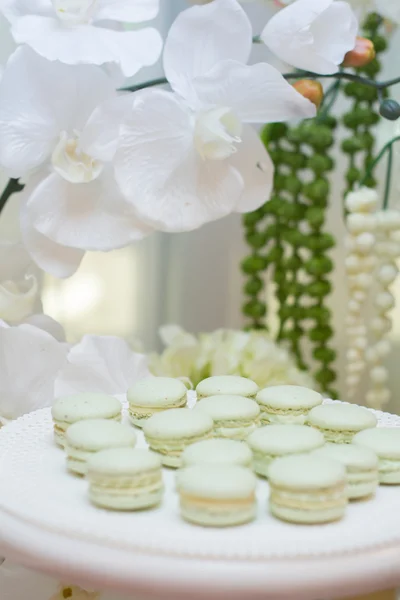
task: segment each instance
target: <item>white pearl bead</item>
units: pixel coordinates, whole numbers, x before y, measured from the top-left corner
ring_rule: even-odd
[[[376,351],[380,358],[383,358],[389,355],[391,351],[391,344],[389,340],[385,339],[377,342],[375,346]]]
[[[365,232],[372,232],[376,230],[376,220],[374,215],[370,214],[365,214],[355,213],[347,216],[346,222],[348,231],[353,234],[359,234]]]
[[[374,301],[375,306],[383,313],[388,311],[393,308],[395,303],[393,295],[387,291],[383,291],[378,293]]]
[[[397,267],[393,263],[389,263],[380,266],[377,272],[376,277],[379,282],[383,284],[388,285],[393,282],[396,278],[398,271]]]
[[[386,382],[388,378],[388,373],[386,368],[382,366],[376,366],[371,369],[370,374],[370,378],[373,383],[378,384],[382,384]]]
[[[367,294],[364,291],[360,290],[356,290],[353,292],[353,296],[354,300],[355,300],[361,304],[365,302],[367,298]]]
[[[389,240],[383,241],[377,243],[375,247],[376,253],[378,256],[386,258],[397,258],[400,254],[400,244],[396,242],[392,242]]]
[[[361,350],[365,350],[366,349],[368,345],[368,341],[366,337],[362,336],[359,336],[354,339],[353,344],[354,347]]]
[[[382,408],[384,404],[386,404],[390,399],[390,391],[384,388],[379,390],[370,390],[366,395],[366,399],[367,405],[373,408],[378,409]]]
[[[380,316],[379,316],[372,319],[370,325],[371,331],[372,331],[377,335],[385,334],[389,332],[391,329],[391,320],[386,317]]]
[[[346,377],[346,387],[351,388],[355,387],[359,384],[360,380],[360,379],[359,375],[353,374]]]
[[[350,274],[355,274],[359,273],[362,269],[361,268],[361,261],[359,256],[354,254],[351,254],[346,257],[344,262],[345,266],[346,272]]]
[[[361,352],[353,348],[349,348],[346,352],[346,358],[348,362],[351,362],[360,360],[361,356]]]
[[[373,278],[371,274],[365,273],[360,273],[354,277],[353,287],[365,290],[367,290],[372,286],[373,282]]]
[[[379,361],[379,354],[376,348],[377,347],[368,347],[365,351],[365,358],[368,363],[375,363]]]
[[[370,254],[372,255],[365,256],[361,258],[361,266],[363,271],[372,271],[376,266],[378,262],[377,258],[374,254]]]
[[[348,303],[348,311],[351,313],[356,314],[360,313],[361,309],[361,307],[360,303],[359,303],[354,300],[350,300]]]
[[[378,195],[376,191],[370,188],[363,187],[358,190],[348,193],[345,200],[345,205],[347,209],[351,212],[370,212],[376,209],[378,205],[379,200]]]
[[[350,337],[352,337],[365,336],[367,332],[366,326],[362,325],[358,325],[356,326],[348,327],[346,331],[347,335]]]
[[[355,239],[355,246],[358,252],[363,254],[367,253],[371,250],[375,243],[375,236],[371,233],[365,232],[358,235]]]
[[[351,374],[357,373],[361,373],[364,369],[365,365],[364,361],[359,361],[355,362],[352,362],[347,365],[347,372]]]
[[[345,324],[350,327],[356,326],[360,322],[360,318],[354,315],[348,314],[347,314],[345,318]]]

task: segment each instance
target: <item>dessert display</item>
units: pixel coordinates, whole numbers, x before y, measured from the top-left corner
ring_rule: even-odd
[[[63,447],[65,443],[65,434],[69,426],[79,421],[91,419],[107,419],[120,422],[122,414],[122,404],[115,398],[106,394],[94,393],[83,393],[60,398],[52,405],[52,414],[54,425],[54,437],[57,444]]]
[[[196,388],[197,398],[199,400],[208,396],[221,395],[238,395],[254,399],[259,389],[257,384],[248,378],[237,376],[227,376],[213,376],[205,379],[198,384]]]
[[[259,428],[248,436],[247,442],[253,454],[253,465],[256,473],[264,477],[268,477],[269,468],[275,459],[286,455],[307,453],[324,445],[325,442],[324,437],[321,433],[309,427],[302,425],[270,425]]]
[[[180,507],[182,516],[185,520],[199,525],[219,527],[238,525],[249,522],[255,518],[257,507],[255,491],[257,483],[255,475],[248,469],[239,466],[229,465],[197,465],[182,469],[177,475],[177,488],[180,498]]]
[[[279,458],[272,464],[269,470],[270,497],[269,506],[273,515],[280,519],[294,523],[311,524],[325,523],[340,519],[344,515],[347,504],[346,483],[346,469],[342,464],[329,458],[309,455],[298,455]]]
[[[172,409],[164,411],[153,416],[146,422],[143,429],[145,438],[151,450],[157,453],[160,457],[164,466],[176,468],[181,466],[181,455],[185,448],[192,443],[207,439],[212,437],[214,424],[212,419],[209,415],[202,411],[192,410],[185,408],[180,409]]]
[[[133,429],[126,425],[111,420],[101,419],[79,421],[69,427],[66,433],[65,444],[65,449],[67,456],[67,466],[69,471],[83,476],[87,470],[87,462],[95,453],[112,448],[133,448],[136,443],[137,437]]]
[[[275,386],[264,388],[258,392],[256,399],[260,406],[261,411],[260,418],[262,424],[277,423],[285,424],[289,423],[304,424],[309,411],[322,403],[322,396],[313,390],[299,386],[286,385],[282,386]]]
[[[334,404],[326,404],[316,407],[310,411],[306,423],[315,428],[323,433],[327,442],[338,443],[350,443],[357,432],[376,427],[377,420],[374,414],[366,408],[354,404],[336,403]]]
[[[353,442],[366,447],[373,451],[378,456],[379,464],[379,480],[381,484],[400,484],[400,428],[377,428],[360,432],[353,438]]]
[[[187,389],[183,382],[174,378],[164,377],[152,377],[141,380],[136,383],[128,390],[127,397],[129,404],[129,416],[132,423],[139,427],[143,427],[144,423],[153,415],[166,409],[185,407],[187,402]]]
[[[108,450],[104,450],[91,457],[88,463],[87,477],[89,484],[89,497],[92,503],[100,507],[116,510],[136,510],[154,507],[161,502],[163,491],[163,485],[161,461],[155,454],[142,449],[122,448],[115,448]]]
[[[195,465],[207,464],[214,465],[234,465],[252,468],[252,453],[249,447],[246,443],[225,438],[217,438],[202,441],[189,445],[182,454],[182,466],[185,467]]]
[[[166,491],[169,509],[189,523],[200,526],[220,528],[247,523],[259,516],[303,525],[335,522],[344,516],[348,500],[373,499],[379,483],[400,484],[400,428],[377,428],[377,419],[373,412],[360,406],[337,402],[322,403],[322,396],[315,391],[297,386],[278,386],[257,390],[254,382],[240,376],[209,377],[198,385],[200,396],[193,408],[187,408],[187,390],[182,381],[163,377],[142,380],[130,388],[124,408],[116,398],[100,394],[80,394],[59,399],[51,409],[56,445],[65,447],[68,471],[87,477],[86,497],[93,506],[114,511],[135,511],[163,505],[164,488],[162,467],[171,467],[177,470],[173,485],[168,477]],[[261,504],[256,502],[262,485],[270,493]]]
[[[347,483],[346,488],[347,496],[349,500],[364,498],[371,496],[375,493],[379,483],[378,472],[378,459],[376,454],[368,448],[353,444],[338,444],[328,443],[325,446],[314,451],[313,455],[330,458],[342,463],[346,469],[346,473]]]
[[[242,396],[232,395],[218,395],[205,398],[199,401],[195,406],[195,411],[203,411],[209,415],[214,421],[214,436],[239,440],[243,440],[260,425],[259,417],[260,409],[256,401]]]

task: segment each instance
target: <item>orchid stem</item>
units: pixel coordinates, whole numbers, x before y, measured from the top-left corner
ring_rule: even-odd
[[[364,185],[365,182],[373,172],[373,171],[377,165],[388,151],[388,164],[386,177],[385,192],[384,196],[383,209],[386,209],[388,204],[390,188],[392,170],[393,156],[393,146],[396,142],[400,141],[400,136],[396,136],[385,144],[374,160],[370,164],[361,182],[360,183],[360,187]]]
[[[168,80],[164,77],[160,78],[159,78],[140,83],[132,86],[121,88],[120,92],[121,91],[125,91],[134,92],[151,87],[168,84]]]
[[[19,183],[19,179],[10,179],[0,198],[0,214],[3,209],[7,201],[12,194],[21,191],[24,187],[24,185]]]
[[[324,78],[328,79],[345,80],[356,82],[376,89],[380,91],[397,84],[400,83],[400,77],[381,82],[359,76],[355,74],[342,71],[336,73],[321,75],[305,71],[297,71],[289,73],[283,74],[283,76],[286,80],[307,78],[312,79]],[[151,87],[168,84],[168,80],[164,77],[162,77],[123,88],[119,91],[125,91],[134,92]]]

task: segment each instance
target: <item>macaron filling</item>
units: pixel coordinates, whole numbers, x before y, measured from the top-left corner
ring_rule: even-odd
[[[131,403],[129,406],[129,416],[132,423],[140,427],[143,427],[143,424],[151,417],[155,414],[166,410],[172,408],[182,408],[186,406],[187,402],[186,393],[182,398],[177,401],[171,403],[166,406],[156,406],[152,407],[148,406],[142,406],[135,404]]]
[[[180,492],[180,501],[181,513],[185,520],[201,525],[210,526],[227,526],[249,522],[255,518],[256,512],[256,498],[254,493],[245,498],[233,500],[221,499],[214,499],[198,497]]]

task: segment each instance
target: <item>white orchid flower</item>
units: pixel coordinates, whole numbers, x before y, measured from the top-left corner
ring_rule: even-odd
[[[22,567],[14,564],[7,560],[2,563],[0,558],[0,588],[2,593],[1,600],[64,600],[68,597],[68,600],[123,600],[122,596],[109,592],[89,591],[67,582],[60,582],[54,578]]]
[[[135,381],[151,376],[148,367],[148,360],[145,355],[133,352],[127,342],[120,338],[112,336],[101,336],[85,335],[79,343],[72,347],[67,357],[67,361],[57,376],[55,383],[55,397],[82,392],[91,392],[95,391],[118,396],[125,396],[128,389]]]
[[[123,192],[143,219],[155,228],[172,232],[191,230],[234,211],[245,212],[254,210],[268,199],[272,185],[273,165],[263,145],[249,124],[284,120],[295,117],[311,117],[315,115],[315,106],[295,91],[273,67],[267,64],[246,65],[252,46],[252,30],[247,16],[236,0],[219,0],[203,6],[193,6],[180,14],[169,31],[164,52],[164,70],[173,91],[147,90],[136,95],[130,112],[121,131],[120,145],[115,158],[116,176]]]
[[[268,22],[261,34],[261,39],[274,54],[287,63],[297,68],[320,74],[331,74],[337,72],[340,65],[343,61],[345,54],[355,47],[358,28],[358,21],[349,4],[340,0],[297,0],[275,14]]]
[[[17,323],[24,320],[35,312],[41,309],[41,305],[39,295],[38,269],[34,266],[33,262],[22,243],[0,242],[0,319],[4,320],[10,323]]]
[[[19,417],[26,413],[52,405],[54,398],[54,384],[56,376],[67,359],[68,345],[59,342],[49,333],[37,327],[25,324],[17,326],[8,326],[4,322],[0,324],[0,424]]]
[[[116,148],[119,124],[119,111],[125,98],[119,98],[115,107],[109,108],[109,102],[117,97],[112,80],[99,67],[83,65],[73,67],[44,59],[25,46],[17,50],[8,62],[0,86],[0,164],[10,176],[25,177],[34,171],[23,193],[21,227],[23,239],[33,259],[44,270],[58,277],[67,277],[76,270],[86,250],[106,251],[125,246],[145,236],[151,230],[137,219],[131,206],[124,200],[115,180],[111,164]]]
[[[157,15],[159,8],[159,0],[1,0],[0,9],[11,24],[12,35],[18,44],[26,44],[32,48],[40,55],[51,61],[58,60],[69,65],[82,64],[101,65],[111,63],[117,64],[125,76],[132,76],[142,67],[154,64],[159,58],[162,47],[162,40],[157,30],[153,28],[136,29],[128,32],[121,26],[125,23],[139,23],[153,19]]]

